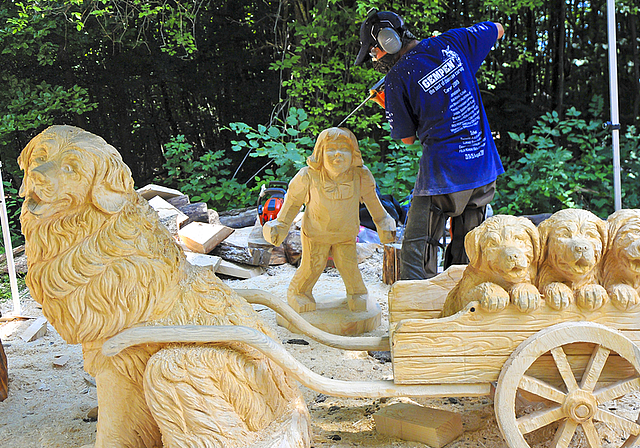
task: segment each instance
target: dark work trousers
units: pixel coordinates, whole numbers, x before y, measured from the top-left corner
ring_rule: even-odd
[[[486,206],[493,199],[495,191],[495,182],[473,189],[441,195],[427,196],[414,196],[409,208],[400,257],[401,262],[400,271],[400,279],[404,280],[423,279],[434,277],[437,273],[437,253],[439,242],[444,232],[444,222],[447,217],[452,217],[451,224],[452,239],[445,252],[444,263],[444,270],[453,264],[468,264],[468,259],[464,247],[464,240],[467,233],[483,221]]]

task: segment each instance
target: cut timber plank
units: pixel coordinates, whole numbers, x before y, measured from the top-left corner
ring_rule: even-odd
[[[186,257],[188,262],[194,265],[208,267],[213,270],[216,271],[219,266],[221,262],[221,258],[216,256],[209,255],[190,252],[185,252]]]
[[[35,340],[45,335],[47,331],[47,321],[45,317],[40,317],[34,321],[20,337],[26,342],[30,342]]]
[[[178,228],[182,225],[181,224],[188,220],[188,216],[183,213],[179,210],[170,204],[160,196],[156,196],[148,200],[150,206],[157,212],[160,219],[162,220],[174,217],[175,216],[176,223]]]
[[[453,265],[444,272],[428,280],[405,280],[394,283],[388,294],[390,322],[396,322],[402,319],[413,318],[429,318],[439,316],[448,293],[460,279],[466,266],[462,265]]]
[[[153,184],[149,184],[137,190],[140,195],[146,199],[149,200],[155,196],[159,196],[164,199],[166,199],[183,195],[180,191],[162,186]]]
[[[421,442],[435,448],[441,448],[460,436],[463,432],[462,420],[460,415],[449,411],[425,407],[410,403],[397,403],[384,407],[373,415],[377,432],[404,440]]]
[[[192,251],[204,254],[211,252],[218,244],[234,232],[234,229],[221,225],[217,225],[197,222],[193,222],[178,231],[178,234],[185,245]]]
[[[400,259],[399,259],[401,244],[397,243],[393,243],[384,245],[383,261],[382,280],[384,284],[391,285],[395,283],[399,278]]]
[[[226,260],[222,260],[216,271],[216,273],[233,277],[246,279],[258,276],[264,273],[263,269],[259,267],[244,266],[230,262]]]

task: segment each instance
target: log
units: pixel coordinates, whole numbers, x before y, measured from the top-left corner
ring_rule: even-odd
[[[410,403],[397,403],[384,407],[373,415],[377,432],[404,440],[420,442],[434,448],[441,448],[460,436],[463,432],[462,420],[460,415],[449,411],[425,407]]]
[[[209,215],[207,205],[203,201],[198,203],[187,204],[182,206],[178,206],[177,209],[186,215],[188,218],[181,226],[185,226],[192,222],[198,222],[209,223]]]
[[[165,200],[170,204],[177,208],[179,208],[189,204],[190,202],[190,198],[186,195],[182,195],[174,197],[168,198]]]
[[[8,397],[8,369],[7,360],[1,340],[0,341],[0,403]]]
[[[255,225],[254,224],[258,216],[256,207],[249,208],[227,211],[219,213],[220,222],[224,225],[237,229]]]

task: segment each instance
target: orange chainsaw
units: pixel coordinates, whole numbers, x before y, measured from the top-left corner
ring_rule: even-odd
[[[262,185],[258,200],[257,211],[259,220],[261,225],[276,218],[282,206],[286,192],[287,182],[281,181],[272,181],[268,183],[268,188],[265,183]],[[262,202],[264,197],[269,196],[266,201]]]

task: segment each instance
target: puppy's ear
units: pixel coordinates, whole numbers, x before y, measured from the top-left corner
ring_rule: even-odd
[[[467,233],[464,242],[465,250],[469,259],[469,265],[474,266],[478,263],[481,258],[481,248],[479,242],[480,233],[479,228],[482,226],[478,226]]]
[[[538,230],[532,222],[527,218],[522,218],[524,219],[523,224],[525,228],[527,233],[531,240],[533,248],[533,264],[537,264],[540,256],[541,239],[540,234]]]
[[[128,194],[133,190],[133,181],[130,170],[117,153],[114,148],[103,158],[96,163],[96,170],[94,183],[92,188],[91,197],[94,204],[97,208],[106,213],[113,214],[121,211],[127,201]]]
[[[539,241],[540,247],[539,260],[538,264],[541,265],[545,262],[548,256],[548,240],[551,233],[553,229],[557,222],[551,217],[545,220],[538,225]]]
[[[607,223],[603,220],[597,217],[596,224],[602,242],[601,254],[602,256],[609,246],[609,235]]]

